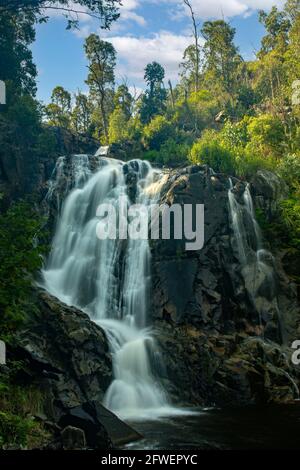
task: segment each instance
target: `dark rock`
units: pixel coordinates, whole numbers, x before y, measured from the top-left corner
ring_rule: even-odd
[[[251,181],[251,190],[253,194],[255,201],[256,206],[264,211],[268,221],[271,221],[278,212],[280,202],[284,199],[288,197],[288,189],[284,181],[275,174],[267,170],[259,170],[256,174]]]
[[[261,249],[259,256],[266,269],[257,271],[257,239],[249,213],[245,210],[244,224],[249,246],[247,267],[241,264],[232,226],[228,200],[229,180],[223,175],[212,175],[209,169],[197,167],[172,171],[162,190],[161,203],[205,204],[205,245],[201,251],[185,252],[184,240],[155,240],[151,242],[152,258],[152,315],[156,326],[157,338],[166,365],[164,384],[172,396],[183,403],[212,404],[245,404],[263,402],[286,402],[298,398],[295,383],[299,383],[299,372],[287,361],[292,353],[289,347],[295,338],[300,316],[300,311],[295,287],[283,270],[280,259]],[[252,188],[271,212],[275,209],[274,200],[282,189],[281,183],[275,175],[261,172]],[[243,206],[243,196],[246,184],[232,178],[234,195]]]
[[[85,434],[83,430],[75,427],[69,426],[67,426],[67,427],[63,429],[61,433],[63,449],[66,450],[78,450],[86,448],[86,443]]]
[[[23,373],[40,386],[43,401],[40,419],[51,423],[52,434],[56,435],[49,448],[62,448],[61,438],[57,434],[57,429],[63,429],[69,426],[81,429],[85,435],[87,447],[91,448],[106,449],[119,442],[126,443],[141,436],[101,405],[105,393],[112,380],[112,364],[106,335],[102,329],[89,319],[88,315],[73,307],[69,307],[47,293],[43,291],[38,291],[37,296],[38,314],[34,315],[18,335],[14,355],[25,364]]]

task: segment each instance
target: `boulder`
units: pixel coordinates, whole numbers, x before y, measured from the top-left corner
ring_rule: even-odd
[[[33,382],[40,388],[42,397],[42,410],[38,418],[46,424],[47,428],[51,427],[54,440],[48,447],[56,449],[86,443],[87,448],[98,449],[106,449],[120,442],[125,443],[140,438],[139,434],[102,406],[103,397],[112,380],[112,362],[107,339],[104,330],[89,319],[88,315],[77,309],[64,304],[44,291],[40,290],[35,293],[37,300],[38,312],[34,314],[19,333],[16,339],[17,344],[12,352],[15,358],[24,362],[23,380]],[[65,431],[59,435],[58,430]]]

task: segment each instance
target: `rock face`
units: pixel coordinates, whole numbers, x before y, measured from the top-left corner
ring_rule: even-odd
[[[112,365],[106,336],[102,329],[89,319],[87,315],[75,308],[66,306],[45,292],[41,290],[38,294],[38,302],[39,312],[19,335],[17,339],[18,346],[16,350],[17,357],[26,362],[28,375],[40,386],[43,398],[41,417],[47,423],[53,423],[52,428],[56,426],[55,438],[49,448],[78,448],[79,444],[84,442],[87,448],[101,448],[106,449],[119,442],[126,442],[140,437],[132,429],[101,405],[105,393],[112,379]]]
[[[288,197],[288,189],[284,181],[277,176],[273,173],[269,171],[265,170],[259,170],[256,174],[252,179],[251,183],[253,196],[257,207],[262,209],[268,221],[271,221],[277,213],[279,204],[282,200]]]
[[[191,167],[171,173],[161,193],[161,202],[168,204],[205,204],[205,244],[201,251],[185,251],[186,240],[160,240],[152,241],[153,272],[152,313],[157,329],[157,335],[166,366],[165,382],[172,395],[186,402],[229,404],[250,403],[261,401],[286,401],[297,397],[297,387],[290,375],[297,379],[297,371],[290,365],[291,351],[289,347],[297,337],[297,328],[300,316],[296,290],[283,271],[279,261],[263,249],[258,255],[269,259],[257,262],[256,253],[250,253],[256,264],[242,267],[229,209],[228,193],[230,186],[229,178],[219,174],[212,174],[207,167]],[[233,180],[235,197],[243,204],[241,197],[245,190],[245,184]],[[267,194],[267,207],[274,209],[272,198],[278,195],[275,190]],[[269,279],[270,270],[254,269],[260,262],[262,267],[272,263],[272,284]],[[250,226],[245,229],[247,238],[255,237]],[[255,194],[260,193],[256,184]],[[260,199],[264,194],[261,187]],[[256,284],[254,290],[250,283]]]
[[[28,148],[20,149],[17,145],[13,152],[7,152],[0,148],[0,192],[4,192],[5,200],[10,201],[31,194],[38,195],[43,192],[43,187],[48,179],[50,178],[56,162],[60,155],[70,155],[74,153],[87,153],[94,154],[99,144],[96,140],[80,134],[75,133],[69,130],[51,126],[46,128],[45,139],[49,140],[51,150],[46,152],[45,149],[40,149],[40,155]]]

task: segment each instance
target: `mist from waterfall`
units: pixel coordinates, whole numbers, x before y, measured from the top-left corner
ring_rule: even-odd
[[[127,181],[128,174],[133,175],[136,187],[135,203],[148,205],[157,199],[161,172],[154,170],[148,162],[136,160],[126,163],[106,158],[100,158],[98,171],[93,174],[90,170],[88,156],[73,156],[73,188],[62,204],[50,255],[43,272],[44,283],[47,290],[66,304],[75,306],[88,313],[92,320],[99,324],[106,332],[112,353],[114,378],[104,398],[104,405],[123,418],[139,418],[166,415],[176,412],[169,404],[167,395],[152,364],[151,358],[160,355],[150,327],[148,318],[151,281],[151,255],[148,240],[109,240],[99,240],[96,235],[96,227],[99,221],[96,215],[98,204],[111,203],[119,216],[119,196],[125,198],[127,205],[131,205]],[[59,159],[49,190],[53,194],[56,185],[60,184],[58,179],[62,177],[64,161]]]

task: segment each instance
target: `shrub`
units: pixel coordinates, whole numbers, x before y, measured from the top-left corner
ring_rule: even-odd
[[[193,146],[190,153],[190,160],[194,163],[208,164],[214,171],[230,174],[235,174],[235,161],[234,154],[222,144],[221,145],[219,136],[216,132],[211,130],[206,130],[203,134],[200,140],[197,141]]]
[[[298,191],[300,186],[300,153],[296,154],[288,155],[281,159],[277,169],[278,174],[283,178],[292,190]]]
[[[276,162],[274,158],[270,158],[266,159],[258,155],[253,154],[246,150],[244,152],[236,157],[235,162],[236,173],[238,177],[240,177],[250,180],[259,170],[266,169],[264,170],[274,171],[276,167]]]
[[[257,117],[250,118],[247,130],[248,130],[250,141],[248,145],[250,149],[256,152],[260,151],[263,156],[273,155],[276,156],[280,156],[281,154],[282,144],[284,140],[284,131],[283,126],[280,120],[276,117],[272,115],[268,114],[264,114]]]
[[[42,234],[42,227],[43,221],[36,213],[32,206],[24,202],[20,202],[11,206],[5,214],[0,215],[0,325],[1,336],[3,340],[9,341],[10,334],[15,330],[25,317],[27,313],[31,313],[34,309],[34,305],[31,299],[31,289],[34,273],[41,268],[43,262],[42,255],[45,251],[45,246],[38,243],[38,239]]]
[[[116,108],[110,116],[109,123],[109,142],[110,144],[114,143],[118,143],[123,141],[127,139],[129,135],[128,130],[128,119],[124,111],[120,108]]]
[[[172,137],[174,133],[174,128],[172,124],[163,116],[159,115],[152,119],[150,123],[144,127],[143,134],[143,139],[145,146],[152,150],[159,150],[162,144]]]
[[[173,139],[169,139],[160,147],[160,158],[162,162],[166,164],[171,163],[182,163],[186,161],[188,157],[189,151],[189,147],[187,144],[183,143],[180,144]]]
[[[0,411],[0,444],[1,446],[9,444],[9,445],[26,446],[27,442],[27,438],[30,431],[36,425],[32,419],[25,419],[17,415],[7,412]]]

